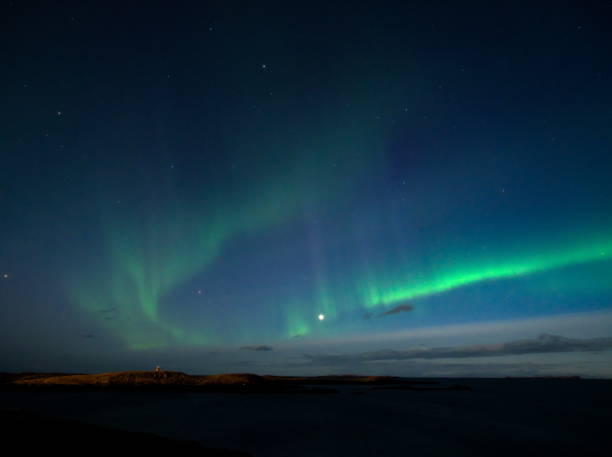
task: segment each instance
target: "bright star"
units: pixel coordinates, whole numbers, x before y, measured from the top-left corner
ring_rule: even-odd
[[[322,321],[323,320],[325,319],[325,315],[323,314],[319,314],[318,317],[318,319]]]

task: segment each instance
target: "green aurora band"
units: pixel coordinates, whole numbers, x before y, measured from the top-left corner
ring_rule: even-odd
[[[364,120],[353,114],[339,129],[332,115],[307,124],[306,130],[316,131],[317,135],[302,135],[303,139],[299,142],[267,137],[258,141],[240,142],[243,137],[256,138],[257,125],[249,125],[246,133],[235,136],[228,146],[237,158],[247,163],[233,176],[229,194],[226,175],[203,184],[196,198],[186,198],[176,191],[177,183],[164,181],[162,177],[157,178],[163,188],[159,197],[152,197],[135,211],[99,211],[104,214],[100,222],[107,247],[93,274],[77,268],[67,282],[68,293],[81,310],[96,324],[131,349],[148,349],[173,345],[211,345],[228,340],[228,331],[215,327],[214,322],[192,330],[163,316],[160,309],[165,298],[196,275],[207,272],[232,240],[242,237],[253,237],[272,227],[280,227],[296,219],[306,210],[318,212],[348,196],[354,183],[366,170],[376,166],[376,151],[380,149],[379,135],[369,119],[367,129]],[[291,335],[308,333],[307,319],[296,309],[285,314],[286,333]],[[322,299],[326,313],[332,313],[331,299]],[[251,332],[246,328],[242,333],[243,338],[251,337]],[[109,201],[117,198],[103,193],[103,200]],[[130,194],[129,183],[123,186],[125,193]],[[227,169],[231,164],[221,158]],[[323,291],[324,277],[319,288]]]
[[[439,255],[430,260],[426,271],[419,267],[418,256],[396,239],[397,251],[404,255],[371,263],[366,251],[361,253],[362,263],[353,262],[342,273],[330,267],[324,247],[325,233],[319,233],[312,242],[312,258],[303,260],[313,271],[313,283],[283,287],[266,297],[266,309],[245,309],[226,329],[218,324],[214,310],[203,309],[199,320],[192,325],[169,318],[163,311],[167,298],[193,278],[211,271],[227,247],[236,240],[247,238],[255,239],[270,229],[281,230],[292,222],[303,222],[304,213],[324,213],[338,207],[368,175],[384,166],[385,133],[378,128],[372,116],[388,103],[368,94],[359,104],[349,92],[336,106],[361,106],[347,113],[330,107],[326,116],[314,111],[284,124],[275,119],[245,120],[241,131],[227,139],[225,154],[235,156],[230,160],[220,152],[220,163],[227,169],[233,160],[244,163],[235,174],[203,175],[198,192],[183,192],[177,182],[169,182],[152,172],[161,193],[135,210],[102,209],[99,224],[105,248],[97,265],[75,268],[66,285],[70,297],[89,320],[127,348],[137,350],[179,345],[208,346],[279,340],[334,331],[335,325],[354,318],[365,310],[384,309],[405,302],[492,280],[506,280],[586,263],[607,261],[612,258],[612,234],[575,231],[564,239],[551,239],[545,234],[529,234],[531,243],[512,249],[502,243],[486,256],[455,248],[452,242],[438,247]],[[101,201],[108,201],[131,191],[129,183],[113,187],[113,195],[101,191]],[[387,84],[381,83],[378,91],[374,85],[371,93],[383,92],[394,98]],[[277,125],[277,130],[293,135],[267,133],[267,125]],[[327,316],[323,322],[316,320],[319,313]],[[360,327],[349,323],[348,330]]]
[[[525,248],[478,257],[466,252],[454,252],[441,262],[431,265],[427,275],[411,264],[381,265],[364,273],[357,271],[342,277],[327,273],[324,263],[312,265],[316,280],[311,289],[300,293],[287,289],[271,297],[269,309],[257,311],[263,314],[263,322],[273,322],[276,314],[280,315],[279,331],[273,331],[264,323],[259,326],[245,316],[234,323],[232,332],[226,332],[211,325],[196,329],[164,318],[158,311],[165,296],[196,274],[211,268],[226,244],[236,237],[245,234],[253,236],[274,225],[281,225],[294,217],[298,217],[301,191],[285,192],[291,183],[280,181],[264,193],[260,192],[242,206],[235,204],[232,211],[227,211],[226,204],[216,215],[210,212],[193,224],[194,212],[175,211],[140,225],[133,219],[123,227],[112,225],[108,263],[109,279],[96,286],[90,282],[73,291],[75,300],[100,323],[100,310],[111,308],[119,310],[120,318],[101,321],[104,326],[130,349],[147,349],[173,345],[210,346],[248,341],[271,341],[310,335],[314,336],[333,331],[335,321],[341,324],[343,319],[360,310],[384,309],[405,302],[492,280],[506,280],[582,264],[606,262],[612,258],[612,236],[576,234],[546,245],[541,241]],[[373,272],[388,272],[385,278],[378,278]],[[326,314],[324,323],[316,320],[319,313]],[[216,223],[204,223],[208,216]]]
[[[131,176],[110,184],[101,176],[99,221],[95,223],[102,232],[103,246],[98,265],[76,266],[66,282],[67,292],[78,309],[84,312],[92,326],[97,326],[130,349],[145,349],[175,345],[212,345],[268,335],[278,339],[279,333],[248,327],[242,322],[221,328],[211,310],[201,310],[206,322],[178,322],[162,312],[166,299],[191,279],[208,273],[230,243],[281,228],[303,217],[322,213],[342,203],[368,174],[384,168],[384,147],[389,135],[377,114],[396,110],[397,99],[415,99],[418,95],[417,79],[410,67],[398,75],[383,71],[384,55],[372,55],[370,59],[360,59],[349,65],[339,61],[334,76],[317,85],[317,98],[305,95],[303,86],[282,81],[272,98],[262,79],[263,97],[241,102],[259,105],[262,109],[245,109],[232,112],[231,130],[219,132],[213,124],[209,133],[217,139],[212,147],[219,148],[217,163],[202,162],[202,174],[195,184],[169,181],[167,175],[155,168],[140,173],[151,182],[135,191],[143,197],[123,211],[108,208],[104,202],[120,200],[134,192]],[[311,258],[316,275],[316,297],[305,298],[292,293],[269,298],[277,324],[285,337],[307,334],[312,330],[311,317],[306,310],[314,305],[331,318],[338,308],[329,275]],[[415,81],[410,93],[405,93],[406,81]],[[172,151],[171,139],[160,138]],[[139,163],[132,168],[140,170],[143,166]],[[154,197],[149,196],[151,189],[157,191]],[[174,155],[168,152],[168,163]]]
[[[605,261],[612,258],[612,237],[592,238],[588,241],[568,243],[561,248],[552,248],[535,250],[518,254],[502,256],[498,259],[474,261],[455,259],[451,266],[440,266],[435,273],[435,277],[399,280],[389,283],[370,279],[366,282],[367,286],[361,289],[362,303],[367,308],[393,305],[403,302],[450,291],[454,289],[485,281],[504,279],[535,274],[580,264]],[[581,240],[588,239],[580,236]]]
[[[103,309],[117,309],[122,318],[109,320],[107,327],[133,349],[143,349],[179,343],[193,345],[209,344],[223,340],[223,333],[216,334],[213,330],[190,332],[161,318],[159,309],[164,297],[198,273],[207,270],[219,256],[228,242],[239,236],[253,236],[267,228],[287,222],[297,215],[303,202],[299,197],[304,192],[295,190],[295,181],[288,180],[276,183],[263,193],[261,186],[256,195],[242,204],[226,202],[215,211],[204,211],[199,216],[195,210],[178,210],[166,211],[141,223],[134,217],[123,218],[120,222],[111,218],[108,230],[108,256],[106,268],[109,276],[96,285],[90,281],[80,282],[82,287],[72,289],[73,295],[80,307],[94,316]],[[295,326],[296,319],[288,315],[288,325]],[[327,188],[331,196],[334,192],[333,186]]]

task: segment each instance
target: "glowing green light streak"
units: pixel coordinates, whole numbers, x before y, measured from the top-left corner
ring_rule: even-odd
[[[254,237],[267,228],[280,225],[301,215],[304,207],[318,208],[345,195],[367,160],[372,162],[365,152],[361,159],[355,158],[354,151],[366,151],[372,131],[364,135],[350,129],[342,134],[335,129],[328,137],[320,135],[326,145],[312,144],[288,157],[291,172],[280,175],[268,172],[260,174],[255,170],[245,175],[246,183],[230,194],[202,189],[201,205],[182,202],[178,199],[156,202],[131,214],[108,214],[102,220],[108,248],[102,266],[96,266],[95,277],[84,277],[79,271],[69,282],[70,293],[79,307],[129,348],[138,349],[158,347],[176,344],[207,344],[226,340],[228,335],[218,334],[217,326],[204,323],[198,328],[174,321],[171,310],[164,308],[165,300],[170,294],[195,276],[211,268],[225,247],[233,240],[242,236]],[[292,336],[309,333],[308,317],[294,311],[289,313],[288,334]],[[333,303],[326,288],[322,283],[319,289],[323,313],[334,315]],[[341,177],[326,157],[331,149],[337,162],[348,157]],[[117,308],[117,316],[106,321],[100,309]],[[199,317],[206,316],[212,320],[216,317],[203,308]],[[269,166],[264,159],[262,166]]]
[[[190,332],[160,316],[160,306],[165,296],[199,271],[208,267],[215,260],[225,243],[242,233],[252,233],[279,222],[293,214],[299,205],[295,194],[284,192],[288,187],[283,183],[277,188],[267,190],[261,189],[257,196],[243,205],[225,205],[232,210],[200,212],[191,208],[191,214],[179,218],[178,222],[172,218],[152,220],[143,225],[133,218],[122,219],[120,224],[112,219],[108,221],[109,270],[106,277],[98,278],[99,284],[83,281],[77,282],[83,287],[72,287],[72,295],[78,304],[92,316],[100,319],[99,310],[114,308],[118,310],[118,316],[105,323],[108,330],[126,343],[129,348],[138,349],[166,346],[173,343],[188,344],[205,344],[213,339],[209,331]],[[191,218],[190,223],[181,222]]]
[[[309,309],[297,303],[288,303],[285,309],[286,333],[287,337],[292,338],[300,337],[308,334],[311,330],[311,325],[314,321],[313,316],[306,316],[305,309]]]
[[[350,195],[355,183],[367,172],[374,170],[382,158],[381,141],[386,137],[372,115],[396,104],[397,92],[404,93],[405,75],[393,84],[388,73],[367,74],[377,67],[368,61],[356,86],[353,70],[331,81],[326,102],[304,109],[300,97],[289,97],[280,106],[236,115],[231,121],[231,133],[213,144],[221,150],[202,152],[210,160],[198,162],[203,171],[195,186],[192,172],[184,188],[156,168],[135,178],[120,173],[102,177],[113,179],[101,186],[101,225],[106,249],[95,265],[87,265],[67,278],[67,289],[77,306],[96,323],[128,348],[139,349],[179,344],[204,344],[225,342],[234,337],[220,330],[215,321],[224,319],[224,310],[203,308],[197,311],[197,324],[178,322],[171,306],[181,306],[168,300],[194,277],[205,277],[227,247],[236,239],[254,238],[265,230],[329,208]],[[314,295],[310,300],[298,297],[283,303],[286,335],[293,336],[309,333],[319,311],[332,317],[338,309],[332,283],[324,275],[319,277]],[[134,190],[142,197],[130,206],[132,213],[108,208],[108,201],[117,201],[122,194],[131,195]],[[116,315],[107,320],[101,309],[117,309]],[[235,333],[256,331],[247,323]],[[177,156],[192,157],[194,151],[177,151]]]
[[[390,305],[400,302],[441,293],[460,287],[485,281],[523,276],[583,263],[607,260],[612,259],[612,239],[592,240],[588,243],[580,244],[576,243],[569,248],[560,249],[517,256],[500,256],[499,262],[491,261],[477,263],[463,262],[455,258],[457,266],[438,269],[434,277],[381,286],[375,281],[367,281],[366,286],[362,288],[363,304],[368,308],[384,305]]]

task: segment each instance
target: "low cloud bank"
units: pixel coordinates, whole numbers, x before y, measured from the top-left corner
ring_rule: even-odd
[[[370,362],[390,360],[439,359],[458,358],[487,357],[497,356],[548,353],[578,352],[599,351],[612,349],[612,337],[578,339],[548,334],[541,334],[537,338],[520,340],[494,344],[431,348],[418,348],[403,350],[385,349],[354,354],[328,355],[306,355],[307,359],[314,363],[326,365],[340,365],[349,363]]]
[[[264,345],[247,345],[249,346],[245,346],[241,347],[242,350],[259,351],[271,351],[274,349],[270,346]]]

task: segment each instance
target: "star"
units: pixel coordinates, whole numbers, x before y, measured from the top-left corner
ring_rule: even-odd
[[[319,314],[318,317],[319,320],[322,321],[325,319],[325,315],[323,314]]]
[[[8,273],[4,273],[2,276],[3,279],[7,279],[9,278],[9,274]]]
[[[266,69],[267,67],[267,65],[266,64],[262,64],[261,67],[262,69]]]

